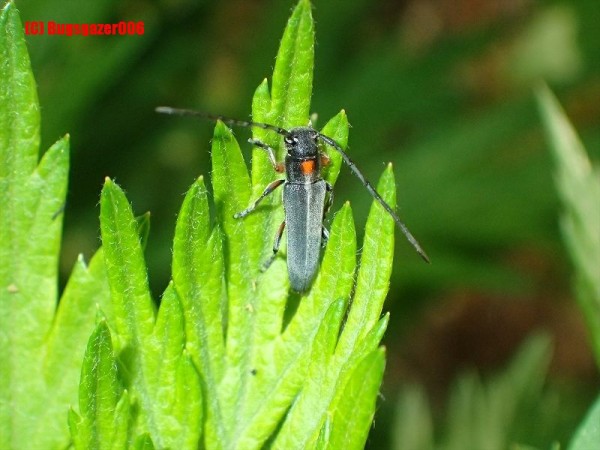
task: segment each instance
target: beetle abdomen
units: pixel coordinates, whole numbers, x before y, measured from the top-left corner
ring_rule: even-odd
[[[292,289],[298,292],[304,292],[309,288],[318,268],[322,234],[323,218],[326,190],[326,183],[322,180],[308,184],[287,182],[284,186],[283,201],[284,205],[288,239],[287,262],[290,282]]]

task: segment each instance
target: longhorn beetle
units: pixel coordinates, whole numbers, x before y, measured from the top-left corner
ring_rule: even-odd
[[[392,217],[406,238],[416,251],[425,261],[429,262],[428,256],[395,212],[368,181],[336,141],[309,126],[293,128],[289,130],[270,124],[239,120],[190,110],[167,107],[157,107],[156,111],[164,114],[199,117],[213,121],[220,121],[229,125],[249,128],[256,127],[275,132],[283,136],[287,154],[283,163],[277,161],[273,148],[258,140],[249,139],[250,143],[266,151],[271,164],[277,173],[286,173],[286,179],[278,179],[270,183],[259,197],[246,209],[234,215],[234,218],[242,218],[253,212],[261,201],[283,184],[283,200],[285,219],[279,228],[274,241],[273,254],[263,268],[268,268],[277,254],[284,228],[288,226],[288,250],[287,261],[290,283],[293,290],[303,292],[309,288],[317,271],[321,244],[327,242],[328,232],[323,225],[324,218],[333,201],[333,187],[321,177],[321,166],[329,164],[329,158],[319,150],[319,140],[338,151],[350,169],[370,193]],[[329,196],[326,202],[327,192]]]

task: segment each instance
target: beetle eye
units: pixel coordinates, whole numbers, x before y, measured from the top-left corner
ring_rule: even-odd
[[[293,145],[298,141],[294,139],[286,136],[284,139],[285,144],[292,145]]]

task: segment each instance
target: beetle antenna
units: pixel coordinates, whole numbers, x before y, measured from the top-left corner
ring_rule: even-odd
[[[164,114],[183,116],[192,116],[207,119],[213,121],[221,121],[228,125],[250,128],[251,127],[256,127],[272,131],[284,136],[288,134],[288,131],[280,127],[268,124],[250,121],[245,121],[234,119],[228,117],[201,112],[193,110],[174,108],[170,107],[161,106],[154,109],[156,112]]]
[[[320,133],[319,134],[320,139],[340,153],[343,159],[355,176],[359,179],[369,192],[382,206],[392,217],[408,241],[425,262],[429,263],[430,262],[429,258],[418,242],[395,212],[380,195],[362,173],[337,142],[331,138]]]

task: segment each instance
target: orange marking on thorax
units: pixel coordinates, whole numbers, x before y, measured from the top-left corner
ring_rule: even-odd
[[[315,161],[313,160],[305,160],[307,161],[302,161],[300,164],[302,174],[307,175],[312,174],[315,170]]]

